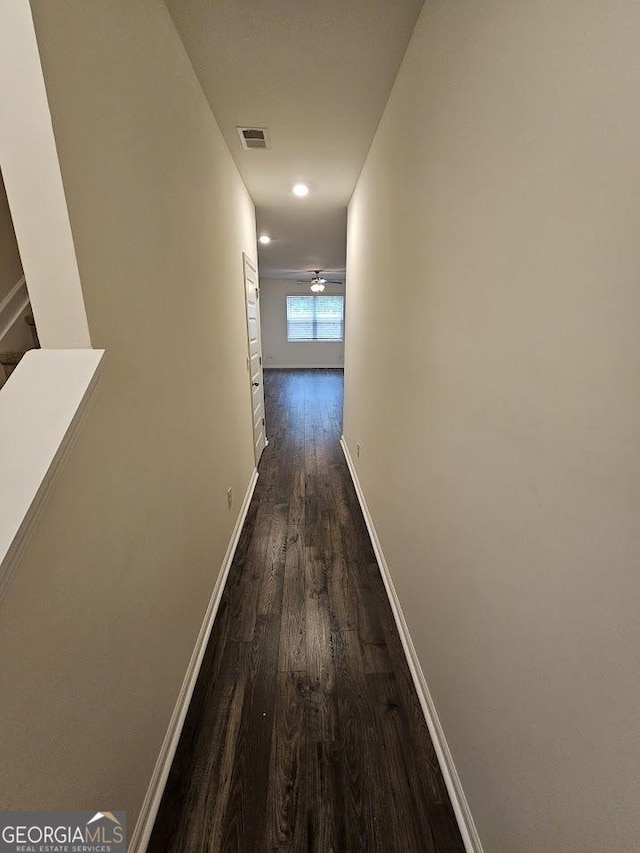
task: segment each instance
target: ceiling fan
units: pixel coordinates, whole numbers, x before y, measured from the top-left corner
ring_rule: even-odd
[[[332,280],[326,279],[322,274],[323,270],[308,270],[316,275],[310,280],[298,280],[296,284],[310,284],[312,292],[322,292],[325,288],[325,284],[342,284],[342,281]]]

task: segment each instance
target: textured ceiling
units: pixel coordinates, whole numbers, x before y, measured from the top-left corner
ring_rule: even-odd
[[[246,186],[256,204],[258,232],[271,234],[272,244],[259,248],[260,275],[264,277],[298,277],[301,271],[318,268],[344,273],[346,246],[346,208],[423,2],[420,0],[205,0],[165,0]],[[268,127],[271,138],[271,150],[242,150],[236,126]],[[310,194],[299,200],[290,191],[295,182],[308,183]]]

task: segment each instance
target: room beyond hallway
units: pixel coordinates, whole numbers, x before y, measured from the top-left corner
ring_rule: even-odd
[[[265,372],[268,445],[261,460],[260,475],[223,596],[148,850],[256,853],[270,851],[458,853],[464,849],[403,652],[361,512],[341,449],[343,378],[341,370],[277,370]]]

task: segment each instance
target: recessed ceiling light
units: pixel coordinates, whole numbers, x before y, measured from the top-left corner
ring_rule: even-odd
[[[306,196],[309,192],[309,188],[304,184],[300,183],[295,185],[292,190],[294,194],[300,197]]]
[[[259,242],[264,245],[270,244],[271,240],[271,239],[268,235],[264,234],[259,237]]]

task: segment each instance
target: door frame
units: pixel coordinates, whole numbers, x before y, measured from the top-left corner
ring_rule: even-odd
[[[255,466],[258,466],[262,453],[269,444],[266,429],[266,416],[264,392],[264,380],[261,333],[260,294],[259,280],[257,266],[244,250],[242,254],[243,266],[243,293],[246,330],[247,351],[246,362],[248,378],[249,398],[251,417],[252,440],[254,451]],[[251,372],[251,361],[249,319],[247,308],[247,266],[254,273],[256,282],[257,333],[258,353],[260,372],[260,381],[262,400],[264,445],[258,456],[255,440],[253,396],[253,378]]]

